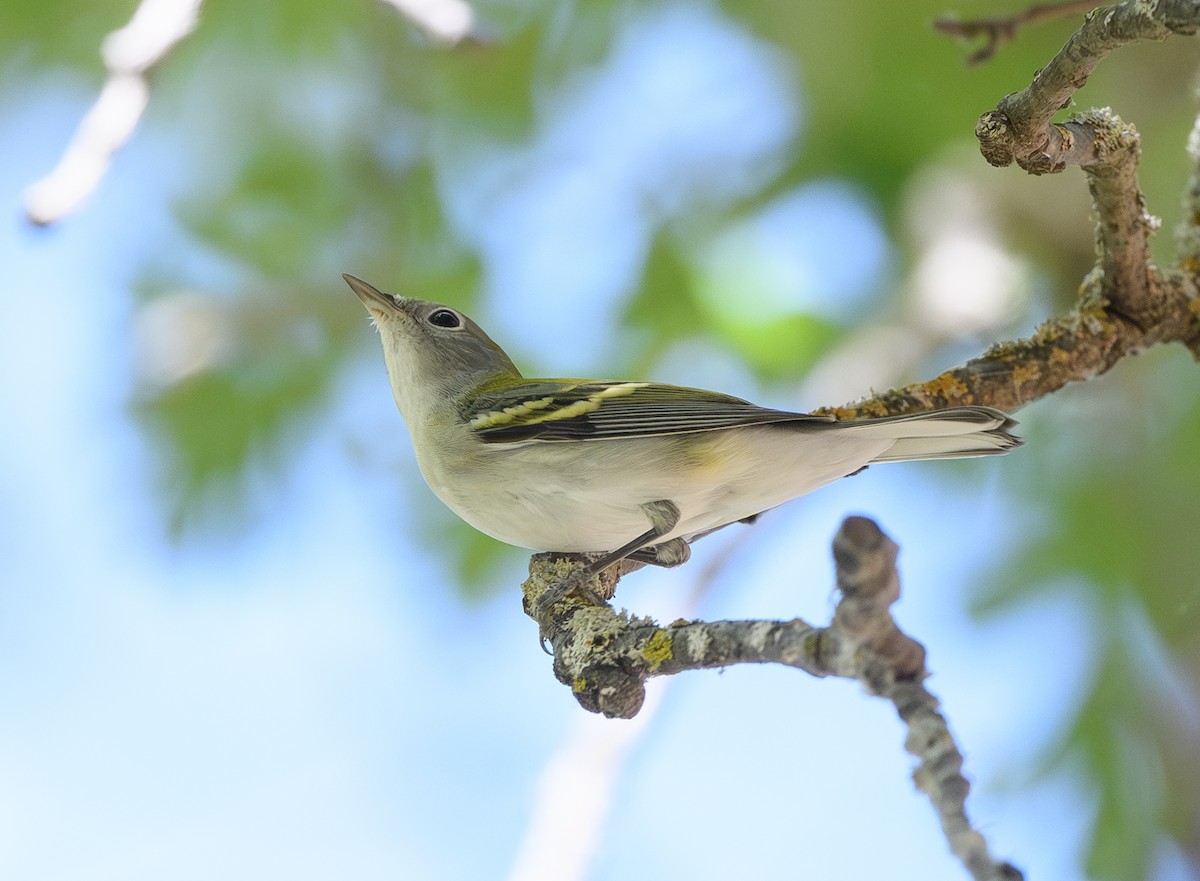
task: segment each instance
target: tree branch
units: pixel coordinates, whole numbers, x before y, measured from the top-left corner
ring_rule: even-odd
[[[1200,309],[1196,279],[1200,266],[1200,120],[1188,146],[1195,164],[1187,205],[1189,218],[1180,230],[1181,259],[1178,270],[1160,271],[1150,263],[1148,241],[1159,222],[1148,214],[1136,175],[1140,149],[1138,133],[1107,109],[1089,110],[1060,125],[1048,121],[1109,51],[1134,39],[1162,39],[1170,33],[1193,33],[1200,22],[1200,2],[1134,0],[1121,6],[1093,12],[1048,66],[1036,74],[1029,88],[1003,99],[997,109],[982,116],[977,131],[985,158],[1000,166],[1014,160],[1031,173],[1062,170],[1069,163],[1084,168],[1096,211],[1097,267],[1081,284],[1078,307],[1065,316],[1044,323],[1031,338],[995,345],[978,358],[929,380],[879,394],[850,405],[817,410],[844,419],[901,414],[964,404],[984,404],[1012,412],[1069,384],[1102,375],[1122,359],[1160,343],[1181,342],[1200,360]]]
[[[1147,214],[1144,197],[1137,183],[1137,166],[1140,155],[1140,138],[1135,130],[1106,108],[1094,109],[1075,117],[1092,138],[1091,152],[1097,161],[1083,166],[1097,214],[1096,237],[1101,295],[1113,310],[1144,329],[1156,323],[1165,306],[1164,299],[1151,283],[1149,259],[1149,236],[1159,225],[1159,220]]]
[[[537,614],[543,594],[583,571],[583,562],[542,553],[531,558],[530,577],[523,586],[525,608],[552,645],[555,677],[570,687],[583,708],[611,717],[632,718],[644,703],[644,682],[652,676],[745,663],[772,662],[792,666],[819,677],[832,676],[858,679],[870,693],[891,701],[908,728],[905,748],[920,760],[913,779],[934,805],[951,850],[978,880],[1021,879],[1021,873],[1010,864],[993,860],[983,836],[971,826],[964,808],[970,785],[961,772],[963,759],[932,694],[922,684],[928,676],[924,646],[901,631],[889,611],[900,595],[896,545],[871,519],[850,516],[843,523],[832,545],[840,600],[828,627],[817,627],[802,621],[724,621],[712,623],[677,621],[664,627],[647,618],[632,617],[595,598],[597,594],[611,594],[619,575],[607,573],[594,579],[589,591],[559,596]]]
[[[1116,48],[1137,40],[1162,40],[1173,33],[1194,34],[1200,25],[1200,4],[1192,0],[1129,0],[1121,5],[1093,10],[1052,61],[1036,73],[1031,84],[1022,91],[1006,96],[995,109],[982,115],[975,130],[985,159],[991,164],[1002,167],[1015,162],[1031,174],[1055,173],[1070,165],[1088,165],[1107,160],[1093,151],[1094,139],[1086,120],[1076,120],[1061,124],[1050,124],[1054,114],[1069,104],[1074,92],[1081,88],[1100,61]]]
[[[529,579],[522,585],[525,612],[538,621],[543,638],[551,644],[556,678],[570,687],[583,708],[615,718],[632,718],[644,702],[644,682],[652,676],[745,663],[777,662],[801,668],[817,676],[827,675],[816,659],[815,629],[804,622],[721,621],[712,623],[677,621],[663,628],[651,619],[616,612],[609,604],[596,598],[612,595],[620,576],[611,569],[594,578],[589,590],[559,596],[547,608],[537,611],[542,594],[564,583],[583,569],[580,560],[539,553],[531,559]]]
[[[1013,412],[1072,383],[1091,379],[1107,372],[1124,357],[1135,355],[1158,343],[1181,342],[1200,360],[1200,307],[1194,277],[1181,271],[1161,272],[1150,269],[1148,287],[1154,292],[1156,320],[1144,330],[1105,302],[1099,287],[1099,273],[1092,274],[1082,287],[1082,303],[1069,314],[1042,324],[1030,338],[995,345],[979,356],[930,380],[887,391],[844,406],[820,408],[814,412],[850,419],[903,414],[960,405],[979,404]]]

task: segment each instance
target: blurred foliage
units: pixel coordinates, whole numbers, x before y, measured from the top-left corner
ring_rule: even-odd
[[[1045,420],[1029,440],[1047,453],[1018,475],[1024,493],[1050,507],[1051,527],[1025,538],[1022,551],[978,605],[981,612],[993,612],[1080,577],[1089,585],[1088,600],[1099,618],[1096,673],[1060,748],[1044,758],[1042,774],[1082,758],[1101,793],[1088,874],[1112,880],[1147,877],[1151,850],[1161,829],[1173,836],[1186,854],[1200,853],[1200,728],[1195,725],[1200,708],[1200,549],[1193,510],[1200,495],[1200,412],[1195,365],[1182,350],[1166,349],[1119,366],[1107,380],[1063,393],[1075,400]],[[1103,412],[1120,414],[1095,434],[1080,435],[1086,418]]]
[[[349,360],[378,345],[336,274],[347,270],[386,287],[472,307],[488,284],[489,268],[453,196],[465,167],[463,146],[492,152],[524,146],[544,126],[553,101],[567,101],[610,54],[627,24],[653,4],[479,3],[483,39],[448,50],[431,46],[382,3],[206,3],[199,27],[156,72],[150,112],[138,136],[168,144],[182,185],[175,216],[195,250],[217,258],[217,270],[193,260],[153,267],[150,297],[200,290],[224,304],[232,343],[206,368],[168,383],[145,383],[136,410],[161,449],[165,519],[179,535],[215,520],[253,517],[253,494],[277,479],[331,406],[331,386]],[[613,305],[633,334],[613,375],[649,375],[658,359],[679,340],[701,338],[741,356],[762,383],[795,380],[860,326],[895,314],[918,253],[910,223],[912,182],[931,168],[946,167],[973,180],[1012,252],[1033,263],[1045,301],[1012,319],[1011,334],[1069,303],[1092,258],[1091,221],[1081,174],[1034,180],[1013,169],[989,170],[974,151],[974,120],[1051,57],[1074,26],[1070,20],[1026,29],[988,65],[966,70],[963,48],[933,33],[928,23],[951,8],[937,2],[788,4],[772,0],[749,0],[701,9],[756,39],[802,103],[796,149],[763,164],[760,183],[698,207],[685,200],[652,222],[633,286]],[[1181,673],[1194,707],[1200,670],[1195,509],[1200,493],[1200,416],[1194,367],[1167,369],[1162,358],[1147,358],[1060,400],[1098,392],[1108,399],[1086,426],[1055,420],[1052,406],[1034,408],[1025,463],[1033,476],[1020,490],[1042,512],[1043,532],[1028,537],[1007,580],[984,605],[1018,602],[1056,577],[1085,580],[1099,609],[1099,670],[1050,769],[1066,756],[1083,756],[1101,794],[1089,869],[1096,878],[1139,879],[1160,835],[1170,835],[1200,870],[1200,789],[1194,740],[1140,664],[1145,641],[1130,637],[1130,609],[1149,622],[1150,639]],[[698,297],[697,228],[716,230],[818,176],[852,181],[875,201],[895,253],[893,272],[872,298],[840,311],[797,306],[782,313],[716,314]],[[1109,105],[1144,134],[1143,182],[1150,211],[1175,224],[1188,163],[1183,147],[1192,119],[1190,91],[1198,54],[1195,40],[1124,48],[1100,67],[1079,97],[1078,106]],[[13,81],[68,70],[85,94],[101,83],[100,41],[131,14],[134,1],[74,0],[52,4],[10,0],[0,7],[0,45]],[[430,545],[444,544],[465,584],[481,584],[508,551],[437,513],[421,519]],[[965,0],[951,7],[963,18],[999,14],[993,2]],[[897,382],[923,378],[948,365],[935,352],[924,375],[896,376]],[[1133,376],[1162,392],[1155,410]],[[1153,243],[1161,263],[1170,260],[1170,235]],[[398,416],[379,430],[401,432]]]
[[[217,305],[236,332],[226,354],[208,369],[185,376],[161,388],[149,388],[135,407],[152,436],[160,441],[164,452],[163,491],[169,530],[178,537],[190,527],[216,527],[221,534],[237,534],[232,527],[254,514],[251,503],[260,476],[282,474],[317,419],[316,411],[328,405],[328,395],[348,354],[347,347],[363,323],[357,314],[334,308],[322,289],[297,288],[286,298],[247,295]],[[180,320],[181,337],[188,330]]]
[[[288,138],[257,145],[228,189],[181,207],[180,214],[196,237],[215,247],[235,261],[252,265],[266,276],[287,277],[324,248],[328,239],[324,227],[312,224],[307,218],[320,217],[335,228],[347,224],[355,209],[348,179],[328,172],[338,167],[308,145]]]

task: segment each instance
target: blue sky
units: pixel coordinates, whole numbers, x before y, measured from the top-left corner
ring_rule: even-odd
[[[363,319],[362,355],[338,381],[336,399],[280,481],[263,481],[255,521],[238,539],[168,542],[154,498],[158,454],[130,418],[137,271],[158,247],[188,247],[171,221],[157,137],[139,134],[84,211],[51,231],[28,230],[16,218],[22,187],[45,171],[92,96],[85,85],[43,81],[0,90],[0,190],[11,219],[1,230],[0,413],[0,876],[14,879],[507,878],[549,760],[583,729],[627,724],[587,719],[555,679],[519,602],[523,558],[513,555],[488,601],[461,602],[441,552],[413,540],[437,503],[418,483],[372,333]],[[1000,489],[1009,461],[879,467],[769,516],[758,526],[716,535],[683,570],[642,572],[621,584],[619,600],[637,611],[674,618],[707,560],[730,542],[737,546],[699,615],[827,619],[831,610],[829,541],[843,515],[869,512],[899,541],[906,592],[897,615],[930,650],[933,690],[942,698],[977,785],[969,809],[997,847],[1037,877],[1073,878],[1090,808],[1087,793],[1065,777],[1026,788],[1011,779],[1071,710],[1061,699],[1087,678],[1089,650],[1071,621],[1088,608],[1067,589],[1014,616],[982,625],[967,619],[968,585],[1003,557],[1013,506]],[[795,864],[811,877],[964,877],[947,853],[931,808],[912,790],[902,728],[890,709],[851,683],[810,680],[793,671],[750,667],[681,677],[668,684],[652,723],[632,738],[612,780],[613,801],[590,878],[753,876]],[[639,31],[636,21],[596,77],[548,100],[541,138],[495,161],[524,169],[497,198],[505,211],[493,225],[469,226],[477,180],[447,173],[448,203],[461,206],[464,233],[483,253],[495,335],[546,364],[599,361],[613,313],[644,255],[650,220],[635,206],[680,145],[767,105],[786,108],[726,153],[695,159],[737,164],[766,157],[802,137],[802,96],[785,94],[772,53],[711,12],[672,13]],[[870,205],[848,184],[827,181],[780,204],[728,240],[781,249],[809,204],[882,267],[887,253]],[[652,64],[670,64],[665,98],[623,107],[621,136],[592,147],[608,162],[603,194],[587,189],[596,156],[569,151]],[[784,297],[828,287],[852,300],[873,276],[847,279],[823,248],[802,267],[781,258]],[[675,118],[665,111],[703,93],[730,115]],[[556,330],[599,322],[594,348],[563,350]],[[722,52],[745,76],[714,84],[699,62]],[[539,323],[505,321],[498,291],[512,289]],[[658,200],[695,198],[703,180],[679,177]],[[521,245],[546,225],[563,238],[537,250]],[[380,458],[362,462],[350,450],[391,438]],[[577,200],[618,194],[580,220]],[[360,308],[334,276],[328,294]],[[695,385],[722,380],[697,363]],[[546,164],[547,151],[572,155],[563,165]],[[682,382],[685,358],[665,366]]]

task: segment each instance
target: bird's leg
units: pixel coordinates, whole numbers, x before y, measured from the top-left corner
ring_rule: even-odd
[[[586,571],[589,575],[600,573],[612,565],[645,550],[649,555],[634,556],[638,561],[655,563],[659,565],[678,565],[686,560],[691,551],[680,552],[674,542],[679,541],[686,549],[686,542],[676,539],[659,546],[665,548],[666,559],[670,559],[672,554],[680,558],[675,562],[658,563],[659,555],[650,547],[655,540],[669,533],[679,522],[680,512],[677,506],[670,500],[659,500],[641,504],[641,508],[651,523],[651,528],[620,548],[606,554],[589,564]]]
[[[545,610],[571,594],[583,594],[598,604],[604,601],[591,591],[584,588],[585,581],[627,558],[669,566],[678,565],[686,561],[691,552],[685,540],[677,538],[654,547],[649,547],[657,539],[669,533],[677,524],[680,518],[678,506],[669,500],[657,500],[640,505],[651,524],[651,528],[620,548],[602,555],[588,563],[580,573],[557,586],[547,590],[537,599],[536,608],[539,619]]]

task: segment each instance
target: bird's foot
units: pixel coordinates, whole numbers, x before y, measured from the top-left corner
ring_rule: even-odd
[[[691,554],[689,542],[680,537],[655,545],[641,549],[630,554],[627,559],[666,568],[671,568],[681,565],[689,560]]]

